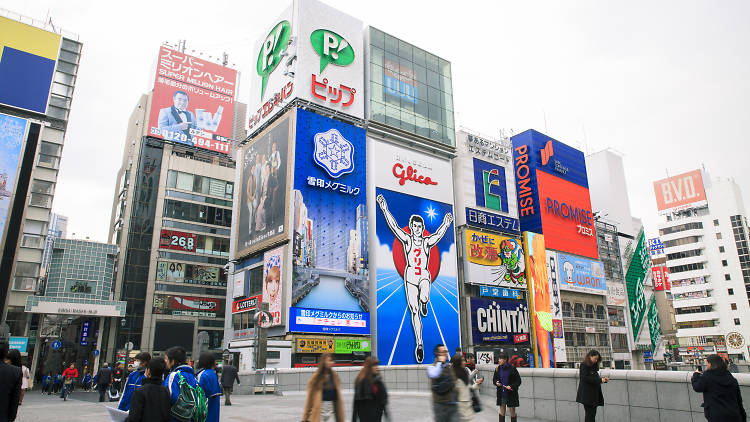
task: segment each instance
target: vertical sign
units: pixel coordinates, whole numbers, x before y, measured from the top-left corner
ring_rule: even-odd
[[[643,230],[641,230],[638,236],[636,246],[630,261],[627,266],[626,281],[631,319],[634,340],[637,339],[642,323],[647,311],[647,306],[644,291],[644,281],[647,275],[650,264],[649,254]]]
[[[3,114],[0,114],[0,244],[3,244],[5,232],[5,225],[10,213],[11,203],[15,189],[17,175],[21,160],[22,150],[24,143],[24,139],[26,135],[27,120]]]
[[[553,324],[551,308],[551,299],[549,289],[549,279],[547,273],[547,265],[544,240],[544,236],[533,232],[524,232],[523,235],[526,263],[529,297],[529,306],[532,323],[532,353],[530,360],[531,365],[538,368],[555,368],[553,337]]]
[[[655,297],[652,296],[649,307],[648,314],[648,323],[652,350],[655,351],[659,341],[662,333],[661,331]]]
[[[554,355],[556,362],[567,362],[566,348],[564,334],[562,306],[560,291],[560,282],[558,270],[558,254],[550,250],[546,250],[547,263],[547,267],[549,282],[549,289],[551,300],[551,308],[553,327],[553,333]]]

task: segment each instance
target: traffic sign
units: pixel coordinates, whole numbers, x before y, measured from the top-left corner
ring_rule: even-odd
[[[94,349],[93,354],[94,357],[99,356],[100,352],[99,350],[95,350]]]
[[[51,343],[51,348],[54,350],[58,350],[61,348],[62,344],[60,340],[56,340]]]

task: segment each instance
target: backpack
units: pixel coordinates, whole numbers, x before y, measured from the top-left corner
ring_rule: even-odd
[[[443,395],[453,390],[454,386],[454,382],[452,377],[448,374],[442,373],[440,377],[436,379],[432,380],[432,391],[439,395]],[[449,368],[444,368],[444,371],[451,369]]]
[[[177,400],[170,410],[170,415],[179,420],[185,422],[205,422],[207,418],[207,400],[203,389],[197,384],[193,386],[189,384],[182,374],[178,372],[179,380],[178,379],[179,393]]]

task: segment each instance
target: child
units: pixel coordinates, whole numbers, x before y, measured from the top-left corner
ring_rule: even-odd
[[[131,401],[129,414],[125,422],[167,422],[170,418],[170,403],[169,390],[162,385],[164,375],[166,371],[166,366],[163,358],[153,358],[148,361],[141,387],[134,390]]]

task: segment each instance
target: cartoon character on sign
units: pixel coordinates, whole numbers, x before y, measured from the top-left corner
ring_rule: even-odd
[[[522,264],[524,263],[520,258],[521,248],[515,240],[511,239],[505,239],[500,243],[501,257],[505,272],[504,275],[504,281],[513,283],[514,284],[523,284],[525,281],[525,276]]]
[[[407,301],[411,314],[416,344],[415,355],[417,363],[422,363],[424,356],[424,350],[422,334],[422,317],[427,316],[431,284],[437,276],[440,268],[440,255],[436,246],[445,234],[453,220],[453,216],[450,212],[444,216],[443,221],[434,234],[430,235],[425,228],[424,219],[418,215],[411,216],[407,227],[402,228],[388,210],[388,206],[385,199],[382,195],[377,195],[377,201],[389,228],[395,238],[393,251],[394,263],[399,273],[403,277]],[[401,243],[404,259],[400,258],[397,253],[396,241]]]
[[[573,284],[573,276],[574,268],[573,264],[568,261],[565,261],[563,265],[563,269],[565,273],[565,280],[567,284]]]

